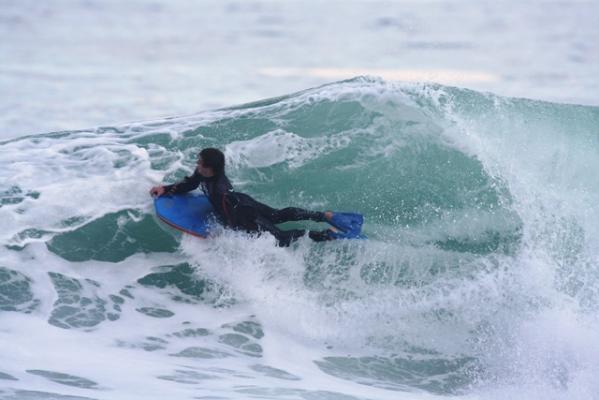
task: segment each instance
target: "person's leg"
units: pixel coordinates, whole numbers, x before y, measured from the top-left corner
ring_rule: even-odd
[[[254,209],[258,212],[257,213],[274,224],[292,221],[310,220],[318,222],[325,222],[328,220],[324,212],[316,211],[311,211],[295,207],[289,207],[281,209],[275,209],[246,195],[244,201]]]
[[[308,232],[310,239],[317,242],[326,241],[332,240],[329,234],[330,231],[327,229],[328,230],[316,231],[311,230]]]
[[[245,207],[240,207],[241,214],[243,214],[244,225],[248,231],[252,231],[256,230],[270,232],[277,239],[279,246],[289,246],[294,241],[303,236],[308,232],[309,237],[315,241],[322,241],[331,240],[327,230],[319,231],[307,231],[302,229],[282,230],[274,224],[290,221],[309,220],[320,222],[328,220],[326,213],[310,211],[300,208],[290,207],[278,210],[259,202],[248,196]]]
[[[287,247],[294,241],[308,233],[309,238],[317,242],[332,240],[328,230],[318,231],[313,230],[307,231],[302,229],[282,230],[277,227],[269,221],[261,217],[259,217],[255,220],[259,230],[270,232],[277,240],[280,247]]]
[[[278,210],[273,209],[261,203],[256,202],[252,202],[251,205],[247,204],[235,208],[235,212],[234,219],[236,222],[234,229],[242,229],[248,232],[258,232],[265,231],[271,233],[277,240],[279,246],[284,247],[288,246],[294,241],[306,234],[306,230],[301,229],[283,230],[277,227],[269,217]],[[309,231],[308,233],[310,238],[315,241],[320,241],[331,240],[327,231]],[[300,215],[304,210],[299,209],[302,211],[296,213],[292,212],[287,215],[292,217]]]
[[[283,209],[275,210],[271,215],[271,220],[275,223],[281,223],[291,221],[310,220],[318,222],[326,222],[325,216],[323,212],[315,211],[311,211],[295,207],[288,207]]]
[[[298,229],[288,230],[284,231],[275,226],[272,222],[262,216],[258,216],[255,221],[259,231],[265,231],[271,233],[277,240],[279,246],[284,247],[289,246],[292,242],[305,235],[306,231],[302,229]]]

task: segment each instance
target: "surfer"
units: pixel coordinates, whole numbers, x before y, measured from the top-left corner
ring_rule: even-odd
[[[187,176],[179,183],[151,188],[150,195],[157,196],[186,193],[201,186],[202,192],[208,197],[217,217],[222,224],[231,228],[251,232],[269,232],[277,239],[279,246],[289,246],[291,242],[306,234],[306,230],[301,229],[281,230],[275,224],[291,221],[310,220],[320,222],[334,222],[334,214],[330,211],[325,212],[313,211],[292,207],[276,209],[259,202],[246,194],[234,191],[232,186],[225,173],[225,156],[220,150],[213,148],[205,148],[199,153],[196,168],[191,176]],[[319,231],[309,230],[308,235],[313,241],[322,241],[331,240],[339,237],[338,231],[333,229]]]

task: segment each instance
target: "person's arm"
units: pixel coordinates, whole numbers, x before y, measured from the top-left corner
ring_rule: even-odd
[[[198,172],[194,172],[194,174],[190,176],[186,176],[181,182],[175,184],[169,185],[164,186],[165,194],[179,194],[186,193],[195,189],[199,186],[203,179],[203,177]]]
[[[175,184],[162,186],[158,186],[151,189],[150,193],[154,196],[159,196],[173,194],[179,194],[186,193],[197,188],[204,178],[198,173],[194,172],[193,176],[187,176],[180,182]]]

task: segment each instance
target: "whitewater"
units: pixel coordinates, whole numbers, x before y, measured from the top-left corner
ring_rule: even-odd
[[[434,84],[391,83],[376,78],[360,77],[262,101],[190,115],[121,125],[27,136],[0,142],[0,241],[0,399],[9,399],[409,399],[592,399],[599,398],[599,319],[599,108],[512,98]],[[221,230],[212,239],[202,240],[173,231],[155,217],[148,191],[152,185],[175,182],[192,171],[198,151],[204,147],[220,147],[226,155],[228,173],[236,189],[276,207],[362,211],[369,240],[314,243],[305,237],[289,248],[276,248],[274,238]]]

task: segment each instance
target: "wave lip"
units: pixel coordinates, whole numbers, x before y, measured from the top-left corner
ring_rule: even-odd
[[[455,85],[471,83],[486,83],[499,81],[499,77],[491,73],[482,71],[443,69],[376,69],[354,68],[299,68],[267,67],[259,70],[260,74],[270,77],[281,78],[314,77],[335,80],[339,80],[348,79],[357,76],[376,76],[388,81],[417,82],[435,82],[443,84],[451,84]]]

